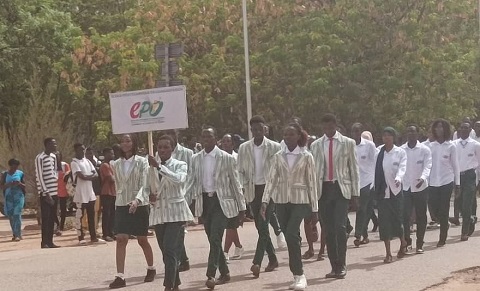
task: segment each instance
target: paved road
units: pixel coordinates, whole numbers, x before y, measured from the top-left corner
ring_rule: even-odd
[[[353,239],[349,239],[348,262],[348,274],[346,280],[336,280],[324,279],[324,275],[330,271],[328,261],[319,262],[313,261],[305,261],[305,270],[309,286],[307,290],[420,290],[440,282],[454,271],[469,267],[480,265],[480,230],[467,242],[459,242],[460,227],[452,227],[446,248],[440,249],[435,248],[439,230],[427,231],[425,255],[412,255],[388,265],[383,264],[384,249],[376,234],[371,235],[372,243],[357,249],[352,247]],[[77,247],[75,243],[75,233],[71,230],[55,240],[64,248],[39,250],[38,231],[25,232],[25,241],[18,243],[10,242],[7,219],[0,218],[0,290],[106,290],[115,273],[114,244]],[[279,251],[280,268],[275,273],[262,273],[260,279],[253,279],[249,272],[256,239],[256,232],[253,223],[249,223],[239,230],[242,242],[247,251],[242,260],[231,262],[229,266],[232,277],[232,283],[218,287],[214,290],[287,290],[292,278],[288,265],[287,251]],[[205,290],[204,286],[208,246],[205,233],[197,228],[188,232],[186,244],[192,267],[191,271],[181,274],[183,291]],[[127,290],[163,290],[162,284],[163,266],[159,249],[155,238],[150,238],[154,250],[158,274],[156,282],[144,284],[145,264],[140,247],[133,241],[129,244],[126,265]],[[33,224],[32,219],[25,224]],[[395,250],[399,244],[395,242]],[[351,215],[352,223],[355,216]]]

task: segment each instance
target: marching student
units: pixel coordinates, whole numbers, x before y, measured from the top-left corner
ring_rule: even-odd
[[[193,220],[193,216],[185,199],[185,184],[187,177],[187,163],[174,159],[172,155],[176,145],[176,141],[170,135],[164,135],[158,139],[156,158],[149,156],[149,166],[148,185],[153,185],[149,199],[153,205],[150,215],[150,225],[154,226],[157,240],[163,255],[163,260],[165,267],[165,272],[164,283],[165,291],[170,291],[177,290],[181,282],[179,276],[179,255],[178,248],[181,243],[181,234],[184,233],[184,226],[186,222]]]
[[[85,158],[85,146],[79,142],[74,145],[75,157],[71,163],[71,169],[75,188],[75,192],[73,200],[77,207],[75,219],[79,245],[85,245],[87,244],[84,238],[84,233],[82,225],[82,222],[84,215],[85,210],[87,214],[89,232],[92,243],[105,243],[104,239],[98,239],[96,234],[95,219],[95,205],[97,199],[92,184],[93,180],[99,176],[94,166],[89,159]]]
[[[161,134],[170,136],[174,141],[174,148],[172,154],[172,158],[181,161],[185,162],[187,165],[187,172],[190,173],[192,157],[194,152],[192,150],[181,145],[178,141],[178,134],[179,136],[178,130],[168,130],[161,132]],[[185,243],[185,235],[186,229],[185,231],[186,223],[183,227],[183,231],[180,235],[179,244],[180,245],[179,264],[180,264],[179,271],[182,272],[190,270],[189,259],[186,252]],[[159,160],[158,154],[157,152],[156,159]],[[191,203],[194,205],[194,202]],[[192,209],[193,207],[189,208]]]
[[[225,237],[224,251],[227,262],[229,261],[229,251],[232,244],[235,244],[235,250],[234,255],[230,258],[233,260],[240,260],[244,253],[244,249],[241,243],[239,238],[238,231],[239,224],[238,217],[235,217],[228,220]],[[234,144],[232,139],[232,135],[227,134],[222,137],[221,144],[222,149],[234,157],[234,158],[237,163],[238,155],[234,150]]]
[[[355,233],[355,239],[354,243],[357,248],[361,245],[369,243],[368,234],[368,225],[373,209],[373,198],[372,191],[375,173],[375,162],[377,149],[373,142],[363,138],[362,137],[363,126],[359,123],[355,123],[352,127],[352,137],[355,141],[356,144],[355,149],[357,161],[359,167],[360,181],[360,196],[359,207],[356,214]]]
[[[278,262],[274,247],[269,232],[269,224],[271,219],[277,219],[277,216],[273,216],[274,203],[270,199],[266,212],[266,220],[261,217],[260,212],[266,181],[274,155],[280,150],[280,144],[269,139],[265,136],[266,132],[266,122],[262,116],[255,116],[250,119],[249,123],[253,138],[240,146],[238,156],[238,167],[241,180],[243,184],[244,192],[247,203],[249,203],[252,210],[258,235],[255,253],[252,264],[251,271],[256,278],[258,278],[263,259],[266,251],[269,261],[265,271],[270,272],[278,267]]]
[[[239,224],[243,225],[246,207],[245,201],[239,181],[235,159],[229,154],[219,149],[216,144],[217,140],[216,130],[212,127],[205,127],[202,131],[201,137],[203,146],[203,150],[193,156],[192,161],[191,173],[187,180],[187,200],[190,204],[193,198],[197,200],[195,205],[196,215],[203,218],[205,231],[208,237],[210,248],[208,260],[208,265],[206,274],[207,278],[206,285],[209,289],[213,290],[216,285],[221,285],[230,281],[230,273],[222,247],[222,238],[227,225],[228,219],[238,216]],[[215,277],[218,268],[220,272],[220,276],[217,280]]]
[[[429,181],[429,201],[432,210],[440,224],[440,233],[437,247],[443,247],[446,243],[449,226],[449,218],[450,200],[453,190],[456,196],[460,190],[460,174],[456,147],[450,139],[451,135],[451,127],[447,120],[442,119],[438,119],[433,122],[431,129],[434,141],[430,145],[432,156],[432,166]]]
[[[143,251],[147,264],[147,273],[143,282],[152,282],[155,278],[156,270],[153,264],[153,253],[147,237],[149,224],[149,212],[150,208],[149,201],[149,188],[147,182],[147,177],[149,165],[147,159],[137,155],[138,147],[129,134],[126,134],[121,137],[120,148],[121,146],[120,158],[113,163],[115,186],[117,192],[115,204],[116,208],[115,215],[116,249],[116,260],[117,274],[114,280],[109,286],[112,289],[121,288],[126,286],[126,281],[124,275],[126,251],[129,238],[132,234],[137,237],[137,241]]]
[[[336,117],[332,114],[326,114],[322,119],[322,125],[325,135],[313,143],[311,147],[313,156],[315,161],[316,174],[318,181],[318,192],[321,218],[326,229],[327,251],[332,269],[330,273],[326,274],[326,278],[344,279],[347,273],[346,264],[347,240],[347,218],[350,203],[352,208],[356,208],[358,198],[360,194],[359,181],[359,170],[356,157],[354,140],[344,136],[337,131],[337,122]]]
[[[460,194],[462,197],[461,211],[462,215],[462,221],[461,240],[466,242],[473,233],[475,229],[474,213],[472,213],[472,205],[476,202],[475,195],[476,195],[477,177],[476,173],[480,166],[480,143],[479,143],[469,136],[471,129],[471,124],[463,121],[458,132],[459,138],[455,142],[459,164],[460,178]]]
[[[298,123],[291,123],[284,128],[284,137],[285,147],[280,151],[275,154],[272,158],[269,175],[266,178],[266,184],[262,200],[261,212],[262,218],[266,220],[268,216],[267,211],[272,202],[276,204],[277,213],[280,225],[284,232],[287,244],[289,256],[289,266],[291,271],[294,276],[294,280],[288,289],[295,290],[304,290],[307,286],[307,280],[303,268],[301,248],[300,226],[305,217],[310,216],[310,220],[312,224],[316,224],[318,220],[318,205],[317,188],[314,163],[312,154],[306,150],[306,145],[308,136]]]
[[[407,158],[406,172],[403,181],[404,208],[403,215],[403,220],[404,234],[407,245],[405,251],[408,252],[412,245],[412,240],[410,236],[410,219],[413,207],[415,209],[416,225],[417,225],[416,236],[416,254],[424,254],[423,246],[425,233],[427,225],[428,178],[429,178],[432,165],[432,158],[430,148],[418,141],[418,127],[415,125],[409,125],[406,130],[407,142],[400,147],[406,152]]]
[[[378,202],[379,226],[380,240],[384,241],[386,253],[384,263],[390,263],[393,261],[390,241],[394,238],[399,238],[401,243],[397,256],[399,258],[405,257],[405,250],[406,244],[404,236],[403,223],[403,204],[402,181],[405,174],[407,162],[407,157],[405,151],[394,144],[397,136],[395,129],[388,127],[383,130],[382,138],[384,145],[379,147],[379,151],[376,162],[375,175],[375,194]]]

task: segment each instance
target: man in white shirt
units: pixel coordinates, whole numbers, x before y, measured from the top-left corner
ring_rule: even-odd
[[[473,138],[471,139],[476,139],[477,137],[476,132],[472,127],[471,130],[469,132],[469,137]],[[471,126],[472,122],[470,117],[465,117],[462,121],[462,123],[469,123]],[[460,138],[460,137],[457,130],[453,134],[453,141],[454,141]]]
[[[355,123],[352,127],[352,137],[356,143],[355,149],[357,161],[359,167],[360,183],[360,196],[359,207],[356,214],[355,233],[355,239],[354,243],[357,248],[362,244],[369,244],[368,233],[368,223],[370,219],[370,215],[373,210],[373,195],[370,193],[373,186],[375,171],[375,162],[377,149],[374,143],[361,137],[363,130],[363,126],[359,123]],[[363,240],[360,239],[363,235]]]
[[[425,145],[418,141],[418,128],[415,124],[407,127],[406,134],[408,142],[400,147],[407,153],[407,169],[403,180],[404,208],[403,216],[404,234],[407,245],[406,249],[407,253],[411,249],[412,241],[410,234],[410,220],[413,207],[416,215],[417,233],[416,250],[417,254],[424,254],[423,247],[424,239],[427,223],[428,180],[432,164],[432,158],[430,149]]]
[[[105,243],[105,241],[97,238],[96,234],[95,219],[95,207],[96,197],[93,189],[92,182],[98,175],[93,165],[85,156],[85,146],[80,143],[74,144],[75,157],[72,161],[71,166],[75,188],[75,192],[73,202],[77,204],[76,217],[76,223],[77,233],[79,241],[79,245],[87,245],[85,240],[81,222],[84,215],[84,209],[87,213],[89,231],[92,243]]]
[[[469,136],[471,129],[470,123],[464,122],[460,125],[459,135],[459,139],[455,141],[459,163],[460,173],[460,194],[462,198],[461,208],[462,216],[462,224],[461,241],[467,241],[469,237],[473,234],[475,227],[474,219],[472,216],[472,206],[475,200],[477,180],[476,172],[480,166],[480,143],[477,142]]]

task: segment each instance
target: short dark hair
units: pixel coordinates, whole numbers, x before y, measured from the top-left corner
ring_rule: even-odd
[[[102,152],[104,155],[108,152],[111,151],[113,151],[113,149],[109,147],[107,147],[103,149]]]
[[[302,125],[302,119],[300,117],[294,116],[290,118],[290,123],[298,123],[301,127]]]
[[[55,140],[54,138],[50,137],[46,138],[44,140],[44,145],[46,148],[47,144],[48,144]]]
[[[159,142],[163,140],[169,141],[171,146],[173,150],[175,146],[175,142],[173,138],[169,135],[165,134],[166,135],[162,135],[158,140],[158,142]]]
[[[333,122],[331,123],[337,124],[337,120],[335,115],[331,113],[328,113],[324,115],[321,120],[322,123],[328,123]]]
[[[352,128],[356,127],[360,127],[358,128],[363,129],[363,124],[359,122],[357,122],[353,124],[352,127]]]
[[[83,143],[75,143],[73,147],[74,147],[74,150],[76,150],[81,147],[84,146]]]
[[[419,131],[419,127],[415,124],[409,124],[409,126],[408,124],[406,128],[413,127],[415,128],[418,133]]]
[[[439,124],[441,124],[443,128],[444,133],[442,134],[444,135],[443,138],[448,141],[449,140],[451,140],[451,135],[452,135],[451,131],[451,127],[450,123],[446,120],[441,118],[437,119],[432,123],[431,129],[432,135],[436,141],[438,138],[434,129]]]
[[[256,115],[251,118],[249,122],[250,126],[252,126],[254,124],[266,124],[266,122],[263,116],[259,115]]]
[[[206,125],[202,127],[202,132],[206,130],[207,130],[211,129],[213,132],[216,138],[217,134],[217,132],[215,128],[215,127],[208,125]]]
[[[10,167],[15,165],[18,166],[20,165],[20,161],[17,159],[13,158],[8,161],[8,166],[10,166]]]

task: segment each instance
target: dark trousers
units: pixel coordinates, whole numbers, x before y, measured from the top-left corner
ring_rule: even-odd
[[[179,258],[178,258],[180,243],[180,234],[184,232],[184,228],[185,222],[174,222],[156,225],[155,226],[155,230],[156,236],[158,243],[163,255],[163,260],[165,267],[165,273],[163,287],[174,289],[172,288],[178,287],[181,283],[179,275]]]
[[[324,183],[323,188],[322,195],[319,202],[320,208],[320,213],[326,229],[326,240],[328,256],[333,270],[336,271],[346,266],[347,235],[346,228],[346,224],[349,205],[349,201],[344,197],[338,184],[339,183]]]
[[[459,196],[454,198],[454,218],[458,219],[460,218],[460,214],[462,211],[462,207],[463,201],[462,196],[463,196],[461,192]]]
[[[462,235],[468,235],[471,223],[473,223],[472,206],[476,199],[476,173],[474,169],[472,169],[461,173],[460,178],[460,182],[462,201]]]
[[[276,206],[277,205],[273,204],[269,222],[273,229],[276,236],[280,235],[280,234],[282,231],[282,229],[279,223],[278,218],[276,211]]]
[[[445,242],[448,234],[449,224],[448,217],[449,219],[450,200],[453,189],[453,182],[439,187],[429,186],[429,201],[431,204],[432,210],[436,213],[437,219],[440,224],[440,229],[439,242]]]
[[[271,199],[267,208],[266,215],[265,214],[266,219],[264,220],[260,214],[260,210],[262,205],[262,199],[265,185],[255,185],[255,196],[254,200],[249,204],[254,214],[255,227],[256,227],[258,233],[258,237],[256,249],[253,261],[253,264],[261,266],[265,252],[267,252],[268,257],[270,262],[276,262],[277,260],[274,247],[269,233],[269,226],[270,220],[272,216],[274,205],[273,201]]]
[[[362,235],[364,238],[368,238],[368,223],[371,217],[371,214],[373,210],[373,196],[370,188],[371,184],[370,184],[360,189],[360,196],[359,207],[356,214],[355,233],[355,237],[359,239]]]
[[[60,223],[59,228],[62,232],[64,229],[64,228],[67,212],[67,203],[68,197],[59,197],[58,200],[59,200],[60,214]]]
[[[179,264],[183,264],[188,262],[189,260],[189,259],[186,252],[185,243],[185,229],[186,225],[185,224],[182,226],[182,230],[180,234],[179,241],[180,248],[179,249]]]
[[[54,199],[54,231],[54,233],[56,228],[57,230],[60,228],[60,222],[58,216],[59,198],[60,197],[56,196],[55,195],[56,199]],[[55,226],[56,224],[56,227]]]
[[[417,238],[416,243],[416,248],[422,248],[424,243],[424,239],[427,223],[427,209],[428,193],[428,189],[424,189],[423,191],[413,193],[410,191],[404,191],[404,213],[403,217],[404,233],[405,241],[406,239],[408,245],[412,244],[410,229],[410,219],[413,207],[415,209],[416,221],[417,226],[416,237]]]
[[[114,196],[106,195],[102,195],[100,196],[102,208],[102,233],[103,237],[107,237],[108,236],[112,238],[114,237],[113,228],[114,228],[115,214],[115,205],[116,197]]]
[[[56,195],[51,197],[55,201],[54,205],[47,204],[45,197],[41,196],[40,199],[41,214],[42,224],[41,228],[42,230],[42,240],[41,245],[49,245],[53,244],[54,222],[55,224],[56,210],[58,201],[58,197]]]
[[[85,203],[77,203],[76,217],[76,225],[77,233],[79,241],[84,240],[84,232],[82,226],[82,222],[84,214],[85,209],[86,211],[88,220],[88,224],[89,232],[91,240],[96,240],[97,238],[96,234],[95,219],[95,206],[96,200]]]
[[[203,194],[203,212],[202,217],[205,231],[207,235],[210,247],[208,260],[208,264],[206,276],[209,278],[215,278],[217,269],[219,270],[221,275],[226,275],[230,273],[227,265],[226,260],[222,247],[222,240],[227,224],[227,218],[221,208],[220,203],[217,197],[209,197],[205,194]]]
[[[308,204],[294,204],[289,203],[285,204],[276,204],[277,213],[280,225],[284,233],[287,245],[289,257],[289,265],[292,275],[299,276],[304,274],[303,267],[301,249],[301,245],[300,226],[304,218],[311,215],[311,206]]]

